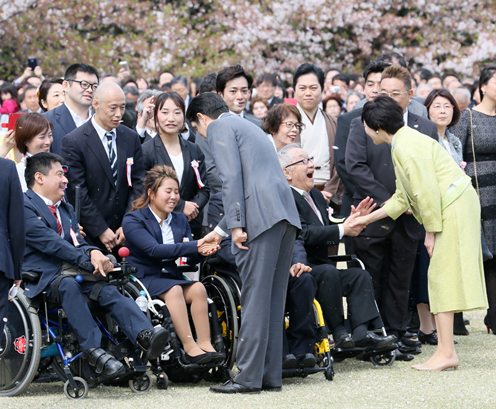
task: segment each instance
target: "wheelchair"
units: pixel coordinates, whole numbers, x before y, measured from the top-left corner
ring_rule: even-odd
[[[202,380],[216,382],[231,379],[236,352],[238,331],[238,320],[235,302],[228,284],[223,281],[215,279],[203,283],[207,289],[208,299],[208,306],[212,346],[219,352],[225,352],[226,356],[225,360],[220,363],[192,364],[188,362],[182,349],[181,344],[175,333],[174,328],[170,314],[163,300],[157,297],[151,297],[145,287],[138,279],[131,275],[129,277],[130,281],[124,285],[124,294],[136,300],[141,291],[145,291],[148,303],[147,315],[153,325],[161,325],[168,329],[170,334],[170,342],[156,361],[150,361],[152,372],[157,376],[157,388],[162,389],[167,389],[169,380],[178,383],[196,383]],[[187,266],[178,266],[181,273],[197,271],[196,267]],[[194,326],[191,325],[194,337]]]
[[[206,286],[208,296],[217,299],[233,302],[236,307],[231,310],[236,312],[236,316],[234,317],[220,315],[224,333],[230,329],[229,325],[236,323],[236,328],[239,329],[241,322],[241,305],[240,301],[241,293],[240,289],[241,285],[239,275],[219,269],[225,262],[214,256],[207,259],[203,265],[201,282]],[[317,337],[315,346],[316,364],[315,368],[305,368],[283,369],[282,374],[283,378],[292,377],[304,377],[319,372],[324,372],[325,378],[332,381],[334,377],[333,362],[330,345],[320,304],[314,299],[313,309],[314,311],[314,319]],[[232,339],[233,346],[237,348],[237,338],[230,338],[228,335],[228,339]],[[234,364],[235,355],[232,356]]]
[[[145,392],[151,389],[152,379],[147,371],[148,367],[141,351],[130,341],[124,335],[106,312],[89,299],[88,304],[95,320],[103,334],[102,347],[115,356],[125,366],[125,373],[110,381],[97,375],[85,360],[81,359],[82,354],[76,337],[62,309],[48,300],[45,292],[32,299],[26,297],[21,289],[8,307],[7,316],[0,353],[0,396],[16,396],[26,391],[39,370],[41,359],[48,362],[43,369],[51,365],[54,371],[64,383],[64,394],[71,399],[81,399],[87,396],[89,389],[101,383],[113,384],[127,382],[135,393]],[[124,260],[121,266],[108,273],[109,283],[123,289],[129,280],[127,276],[130,268]],[[38,274],[33,272],[22,272],[23,282],[38,280]]]

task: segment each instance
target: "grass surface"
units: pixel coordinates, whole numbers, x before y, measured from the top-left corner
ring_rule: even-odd
[[[303,378],[283,379],[283,392],[264,392],[258,395],[219,395],[208,391],[210,384],[203,382],[196,385],[170,384],[168,391],[159,390],[154,386],[150,392],[136,395],[128,388],[101,386],[91,390],[86,398],[80,401],[69,400],[63,395],[63,383],[33,384],[22,396],[10,398],[0,398],[0,408],[72,408],[132,408],[136,409],[163,408],[205,409],[258,408],[397,408],[496,408],[496,336],[487,334],[482,322],[485,312],[471,312],[463,315],[471,321],[469,337],[454,337],[458,341],[457,350],[461,364],[457,371],[423,372],[412,370],[410,364],[426,361],[436,348],[432,346],[422,346],[422,353],[410,362],[396,362],[391,366],[374,368],[371,363],[350,359],[334,364],[335,377],[332,382],[326,381],[322,372]]]

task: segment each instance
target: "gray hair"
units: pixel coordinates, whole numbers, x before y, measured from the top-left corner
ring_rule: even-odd
[[[427,84],[421,84],[417,86],[419,87],[417,87],[415,95],[418,96],[419,93],[422,88],[427,88],[431,91],[433,90],[432,86],[426,83]]]
[[[141,94],[138,99],[137,104],[137,112],[141,115],[143,114],[144,106],[144,101],[149,98],[153,97],[157,97],[163,93],[163,91],[151,89],[145,89]]]
[[[293,158],[290,151],[294,149],[302,149],[301,145],[298,143],[293,143],[285,146],[277,153],[279,162],[282,169],[283,169],[290,164],[293,160]]]
[[[456,88],[451,91],[452,96],[455,97],[455,94],[458,92],[462,93],[465,97],[465,102],[469,103],[472,100],[470,91],[467,88],[463,87],[459,87],[461,88]]]
[[[361,93],[355,90],[349,90],[346,95],[345,98],[345,104],[349,103],[348,102],[348,98],[353,95],[355,95],[359,96],[360,100],[364,98],[364,95]]]
[[[126,94],[130,93],[129,94],[136,96],[140,96],[139,91],[137,87],[133,85],[128,85],[130,86],[125,86],[122,88],[124,93]]]

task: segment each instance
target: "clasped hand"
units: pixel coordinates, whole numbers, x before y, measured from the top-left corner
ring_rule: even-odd
[[[201,255],[206,256],[213,254],[218,251],[220,247],[218,243],[214,241],[209,242],[205,241],[205,238],[198,240],[197,243],[198,251]]]

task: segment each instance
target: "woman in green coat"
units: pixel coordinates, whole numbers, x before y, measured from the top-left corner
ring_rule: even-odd
[[[379,97],[364,106],[362,116],[366,132],[376,144],[385,143],[391,145],[392,158],[396,177],[396,192],[382,207],[369,215],[357,218],[356,224],[366,225],[388,216],[395,219],[404,213],[413,214],[426,230],[425,245],[431,258],[428,274],[428,287],[431,310],[435,317],[438,334],[438,346],[434,355],[423,364],[413,365],[413,369],[436,371],[458,367],[459,361],[454,347],[453,332],[453,317],[455,312],[488,308],[483,269],[480,235],[480,208],[477,195],[471,184],[470,179],[438,142],[404,125],[402,108],[390,97]]]

